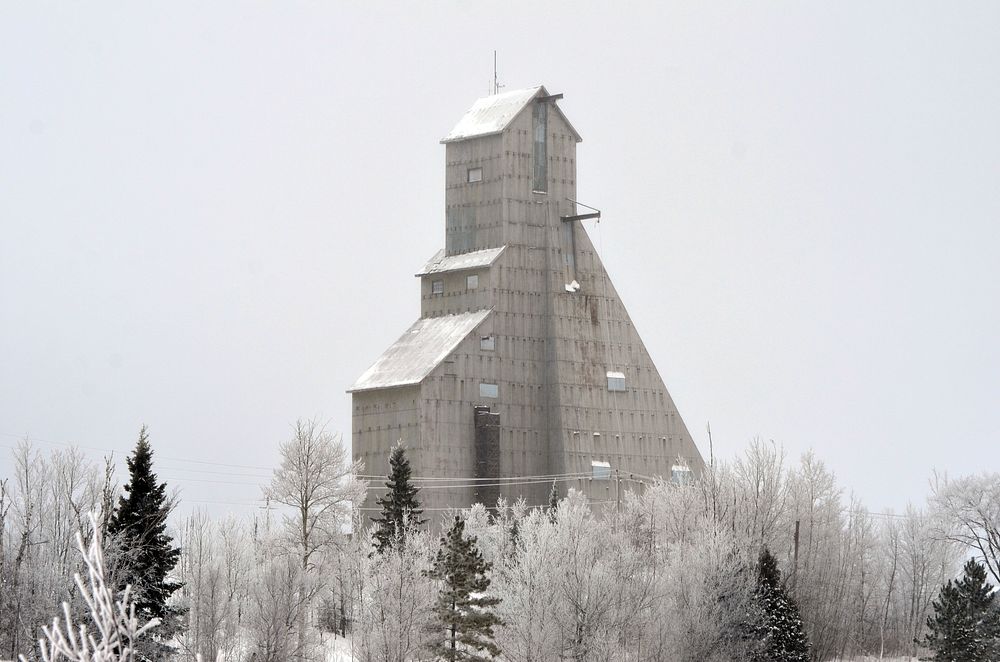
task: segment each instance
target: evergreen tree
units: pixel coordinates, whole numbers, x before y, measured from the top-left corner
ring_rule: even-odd
[[[377,503],[382,509],[381,517],[372,519],[376,527],[375,536],[375,550],[380,554],[392,547],[397,538],[401,544],[405,538],[405,532],[408,525],[422,526],[427,521],[418,517],[423,513],[416,496],[419,490],[411,484],[411,469],[402,442],[398,442],[391,451],[389,461],[390,469],[388,479],[385,485],[388,489],[387,493],[378,499]]]
[[[125,494],[120,497],[117,506],[108,523],[108,534],[117,538],[124,553],[125,563],[120,590],[127,584],[133,586],[137,614],[141,620],[159,618],[165,626],[158,630],[168,636],[176,626],[179,611],[167,606],[167,600],[182,585],[167,578],[179,560],[180,550],[172,545],[172,539],[166,534],[166,521],[173,505],[166,493],[166,483],[159,483],[152,467],[152,450],[149,444],[148,432],[145,424],[141,429],[139,439],[132,455],[126,459],[130,480],[124,487]]]
[[[944,662],[955,660],[966,662],[988,662],[1000,659],[1000,606],[996,605],[994,589],[986,580],[986,568],[976,560],[969,560],[964,567],[964,575],[958,583],[950,580],[943,586],[937,600],[932,603],[935,612],[927,618],[928,633],[922,643],[935,652],[933,660]]]
[[[512,555],[516,555],[520,542],[520,525],[519,520],[516,516],[511,519],[509,531],[509,543]]]
[[[430,576],[442,583],[433,611],[437,622],[446,632],[446,637],[433,643],[431,650],[435,657],[450,661],[480,661],[489,659],[500,652],[493,640],[493,627],[499,624],[499,619],[489,608],[499,604],[499,598],[485,596],[491,580],[486,575],[491,566],[482,556],[476,545],[476,537],[464,537],[464,520],[456,516],[453,526],[441,541]],[[489,656],[481,655],[484,650]]]
[[[753,662],[809,662],[809,646],[798,609],[793,600],[788,596],[780,582],[780,573],[774,556],[765,547],[759,558],[757,585],[754,596],[757,620],[750,628],[750,634],[755,643],[752,647],[750,658]]]
[[[548,506],[547,510],[551,521],[555,524],[559,501],[556,480],[553,480],[548,499]]]

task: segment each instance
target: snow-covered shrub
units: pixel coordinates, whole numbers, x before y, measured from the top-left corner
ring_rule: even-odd
[[[51,625],[43,628],[44,638],[39,641],[40,654],[44,662],[66,661],[71,662],[133,662],[136,658],[136,644],[142,636],[158,625],[156,618],[141,625],[135,613],[135,606],[130,586],[117,599],[107,584],[104,556],[100,532],[95,516],[91,515],[92,538],[88,547],[81,534],[77,532],[77,545],[87,568],[86,582],[77,574],[75,578],[81,596],[88,608],[91,625],[75,623],[68,601],[63,603],[63,619],[54,618]],[[27,662],[27,658],[21,655],[21,662]]]
[[[356,581],[357,599],[353,640],[355,644],[355,655],[359,661],[400,662],[416,658],[426,647],[430,639],[433,605],[435,593],[433,582],[427,575],[432,559],[427,533],[416,529],[406,532],[404,544],[397,544],[384,552],[365,556],[360,565],[360,576]],[[370,551],[374,545],[374,540],[368,537]]]

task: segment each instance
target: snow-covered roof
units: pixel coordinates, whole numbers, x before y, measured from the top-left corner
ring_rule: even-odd
[[[486,319],[493,309],[421,319],[416,322],[366,370],[347,391],[353,392],[418,384],[433,370],[454,351],[458,344]]]
[[[539,96],[550,96],[544,85],[528,88],[509,91],[478,99],[459,121],[447,136],[441,140],[441,144],[501,133],[533,99]],[[582,139],[556,105],[555,107],[574,134],[578,142]]]
[[[496,248],[484,249],[450,256],[446,256],[444,249],[439,250],[424,266],[415,276],[421,276],[430,274],[481,268],[491,266],[504,250],[506,246]]]

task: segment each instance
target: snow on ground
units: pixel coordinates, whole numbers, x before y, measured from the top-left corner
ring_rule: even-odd
[[[327,633],[322,634],[323,645],[326,651],[325,662],[354,662],[355,658],[351,654],[352,646],[350,638],[344,638]],[[881,659],[877,656],[862,656],[841,659],[833,662],[918,662],[918,658],[912,657],[886,657]]]
[[[344,638],[327,633],[322,633],[323,645],[326,651],[326,662],[354,662],[355,658],[351,654],[352,647],[350,638]],[[833,662],[919,662],[917,657],[890,657],[880,658],[876,656],[862,656],[841,659]]]
[[[351,653],[351,642],[350,638],[344,638],[328,633],[322,633],[321,636],[326,653],[325,657],[327,662],[354,662],[354,658]]]

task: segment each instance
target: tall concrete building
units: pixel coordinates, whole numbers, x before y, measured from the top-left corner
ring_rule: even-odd
[[[359,377],[349,390],[353,399],[352,442],[354,456],[364,461],[367,474],[385,474],[390,448],[401,438],[406,444],[415,476],[447,479],[424,483],[421,499],[427,509],[495,503],[498,496],[525,497],[530,505],[545,503],[554,476],[562,493],[572,486],[599,500],[614,496],[615,474],[677,478],[702,468],[704,462],[581,223],[591,210],[577,210],[576,153],[581,137],[556,103],[560,97],[540,86],[479,98],[443,140],[446,157],[445,245],[420,270],[421,317]],[[367,507],[384,491],[374,480]]]

